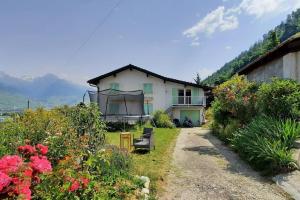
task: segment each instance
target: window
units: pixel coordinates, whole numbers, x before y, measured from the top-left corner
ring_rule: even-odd
[[[153,104],[151,103],[144,103],[144,111],[146,115],[152,114],[153,112]]]
[[[110,89],[119,90],[119,83],[111,83],[110,85]]]
[[[144,86],[144,94],[152,94],[153,92],[153,90],[152,83],[146,83],[142,86]]]

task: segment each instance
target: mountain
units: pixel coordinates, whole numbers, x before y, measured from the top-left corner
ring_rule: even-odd
[[[296,33],[300,32],[300,9],[296,10],[298,11],[293,12],[289,15],[288,15],[286,20],[263,36],[262,40],[258,41],[247,50],[243,52],[231,61],[227,63],[214,73],[210,76],[203,80],[202,83],[206,85],[217,85],[229,79],[233,75],[240,69],[244,66],[255,60],[255,59],[271,50],[273,48],[279,43],[284,41]]]
[[[30,105],[33,107],[41,106],[46,107],[51,107],[64,104],[74,104],[78,103],[82,101],[82,97],[87,88],[72,83],[66,80],[60,78],[52,74],[47,74],[43,76],[35,78],[19,78],[13,77],[5,73],[0,71],[0,109],[4,109],[23,108],[27,107],[27,101],[30,100]]]

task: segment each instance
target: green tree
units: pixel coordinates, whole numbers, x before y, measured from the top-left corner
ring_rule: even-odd
[[[194,82],[198,85],[202,84],[201,83],[201,79],[199,74],[197,71],[196,78],[194,78]]]

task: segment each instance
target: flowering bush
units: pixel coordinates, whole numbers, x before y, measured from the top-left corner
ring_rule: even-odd
[[[256,113],[255,106],[256,97],[255,93],[257,89],[257,85],[254,83],[247,80],[245,76],[234,76],[233,78],[220,85],[215,88],[213,92],[215,96],[215,101],[218,102],[219,107],[219,111],[226,119],[221,119],[226,121],[230,118],[237,119],[243,124],[249,122]],[[214,107],[215,102],[212,107]]]
[[[12,197],[16,196],[20,199],[28,200],[31,199],[31,188],[40,183],[39,175],[52,171],[51,163],[47,159],[46,154],[48,150],[47,146],[39,144],[34,147],[30,145],[19,146],[18,149],[20,155],[9,155],[3,156],[0,160],[0,197]]]

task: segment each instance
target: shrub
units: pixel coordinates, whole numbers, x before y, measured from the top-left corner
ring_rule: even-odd
[[[156,127],[163,128],[174,128],[174,125],[171,120],[168,114],[167,115],[164,111],[160,110],[157,110],[154,114],[153,120],[156,126]]]
[[[216,122],[220,121],[221,123],[225,123],[231,118],[237,119],[243,124],[249,122],[256,113],[255,108],[255,103],[254,103],[256,99],[255,92],[257,89],[257,85],[254,83],[247,80],[245,76],[234,76],[230,80],[216,87],[213,92],[215,96],[215,101],[213,104],[213,109]]]
[[[220,129],[222,130],[218,133],[217,133],[220,139],[224,141],[226,144],[230,143],[230,142],[233,137],[234,132],[238,130],[241,126],[239,121],[234,119],[231,119],[225,127],[224,129]]]
[[[272,116],[277,116],[284,119],[289,118],[293,118],[295,119],[300,117],[300,85],[296,81],[290,80],[286,80],[274,78],[271,83],[263,83],[259,88],[257,95],[257,107],[261,113],[266,114]]]
[[[212,103],[212,113],[215,125],[219,124],[220,125],[224,128],[228,122],[230,118],[231,114],[223,108],[221,103],[218,99],[214,99],[216,100]]]
[[[282,121],[270,117],[262,116],[261,117],[257,117],[246,127],[235,132],[232,140],[231,140],[233,147],[237,150],[241,157],[245,159],[257,169],[262,170],[268,173],[273,173],[284,172],[292,170],[296,168],[296,165],[292,158],[291,149],[295,140],[300,134],[300,126],[297,122],[290,120]]]
[[[88,158],[81,164],[78,163],[76,156],[69,156],[59,162],[59,163],[55,168],[50,176],[44,176],[41,183],[35,189],[36,197],[39,199],[51,199],[54,197],[57,199],[87,199],[85,200],[94,199],[125,199],[134,195],[135,190],[140,189],[142,186],[136,178],[130,174],[130,168],[131,160],[127,153],[121,151],[117,148],[110,148],[110,149],[99,151],[94,154],[90,154]]]
[[[7,154],[15,154],[16,152],[17,147],[24,144],[25,137],[24,134],[25,128],[24,126],[17,123],[12,120],[9,120],[1,124],[0,131],[0,157],[1,157]]]

